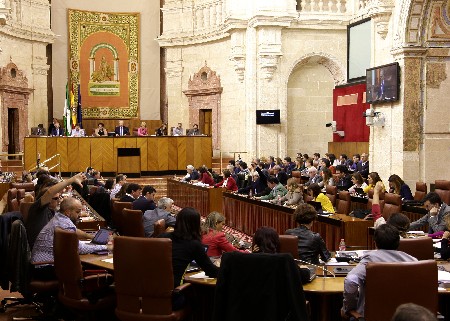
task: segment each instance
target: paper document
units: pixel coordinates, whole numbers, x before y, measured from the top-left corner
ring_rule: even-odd
[[[438,281],[443,282],[441,281],[446,281],[450,282],[450,272],[438,270]]]
[[[113,258],[110,258],[106,259],[101,260],[104,262],[113,264]]]
[[[198,278],[198,279],[202,278],[206,278],[207,276],[205,275],[205,271],[204,273],[203,271],[189,276],[191,278]]]

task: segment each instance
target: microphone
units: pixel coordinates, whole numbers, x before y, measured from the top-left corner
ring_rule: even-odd
[[[322,266],[313,264],[309,262],[298,259],[294,259],[295,263],[296,262],[302,263],[307,265],[311,265],[322,270],[324,273],[325,278],[327,275],[325,274],[330,273],[335,279],[335,273],[327,269]]]

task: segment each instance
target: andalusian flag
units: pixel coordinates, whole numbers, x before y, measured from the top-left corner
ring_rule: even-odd
[[[69,136],[71,133],[72,126],[71,125],[71,110],[69,104],[69,96],[68,83],[66,83],[66,92],[65,101],[63,118],[65,134],[67,136]]]
[[[72,129],[76,127],[75,126],[77,122],[77,116],[75,104],[73,89],[73,85],[72,85],[70,93],[70,100],[71,118],[71,127]]]
[[[82,127],[83,129],[82,122],[82,112],[81,95],[81,91],[80,84],[78,84],[78,93],[77,110],[77,123],[79,123],[81,129]]]

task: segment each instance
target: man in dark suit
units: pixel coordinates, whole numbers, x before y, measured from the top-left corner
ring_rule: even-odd
[[[149,185],[145,185],[142,191],[142,195],[139,198],[134,201],[132,205],[133,209],[137,210],[141,210],[143,213],[148,210],[152,210],[156,208],[156,204],[154,201],[154,199],[156,192],[155,188]]]
[[[43,126],[43,124],[38,124],[38,128],[37,126],[36,131],[34,134],[35,135],[41,136],[45,136],[46,135],[46,131]]]
[[[55,123],[54,126],[55,126],[52,130],[51,135],[54,136],[64,136],[64,131],[61,127],[60,129],[60,125],[59,123]]]
[[[138,199],[142,192],[142,187],[139,185],[135,183],[130,183],[127,188],[126,190],[126,194],[120,199],[120,202],[133,202],[137,199]]]
[[[116,136],[126,136],[130,135],[129,128],[124,126],[124,124],[123,120],[120,120],[119,122],[119,126],[115,127],[115,131]]]
[[[273,167],[273,171],[274,175],[282,185],[286,185],[287,184],[288,176],[284,170],[278,165],[277,165]]]
[[[201,135],[201,132],[198,127],[198,124],[194,124],[192,129],[189,130],[187,134],[189,136]]]
[[[369,171],[369,167],[368,154],[364,153],[362,154],[361,155],[361,161],[357,163],[357,172],[359,172],[362,176],[363,178],[367,179],[368,177]]]
[[[347,167],[343,165],[337,165],[335,169],[336,169],[336,175],[338,175],[339,179],[336,186],[337,186],[338,190],[343,190],[347,191],[353,184],[351,181],[351,177],[348,173]]]

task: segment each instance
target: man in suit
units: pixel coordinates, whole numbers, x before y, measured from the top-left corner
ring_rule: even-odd
[[[142,193],[142,187],[138,184],[134,183],[130,183],[126,189],[126,193],[120,200],[120,202],[133,202],[137,199],[139,198],[139,197]]]
[[[201,135],[201,132],[198,127],[198,124],[194,124],[192,129],[189,130],[187,135],[190,136],[197,135]]]
[[[139,198],[134,201],[132,205],[133,209],[137,210],[141,210],[143,213],[148,210],[152,210],[156,208],[156,203],[155,205],[154,199],[156,192],[155,188],[149,185],[145,185],[142,191],[142,195]]]
[[[364,153],[362,154],[361,155],[361,161],[357,163],[357,172],[359,172],[363,177],[363,178],[367,179],[369,172],[369,167],[368,154]]]
[[[282,185],[286,185],[287,183],[288,177],[287,173],[278,165],[276,165],[273,167],[273,171],[274,175]]]
[[[313,166],[308,169],[309,180],[303,185],[308,186],[309,186],[312,184],[317,183],[317,184],[321,182],[323,179],[321,175],[317,173],[319,172],[318,171],[316,167]]]
[[[55,126],[52,130],[51,135],[54,136],[64,136],[64,131],[61,127],[60,129],[60,125],[58,122],[53,125]]]
[[[170,211],[173,204],[173,200],[167,197],[163,197],[158,200],[158,204],[156,208],[152,210],[148,210],[144,212],[143,219],[144,229],[146,237],[152,237],[154,230],[154,223],[160,219],[164,219],[166,227],[169,226],[174,226],[176,221],[176,216],[171,215]]]
[[[336,175],[338,175],[339,179],[336,186],[337,186],[338,190],[343,190],[347,191],[353,184],[351,181],[351,177],[348,173],[347,167],[343,165],[337,165],[335,169],[336,169]]]
[[[115,127],[115,131],[116,136],[126,136],[130,135],[129,128],[124,126],[124,124],[123,120],[120,120],[119,122],[119,126]]]
[[[46,131],[43,126],[43,124],[38,124],[38,127],[36,129],[35,135],[41,136],[45,136],[46,135]]]

